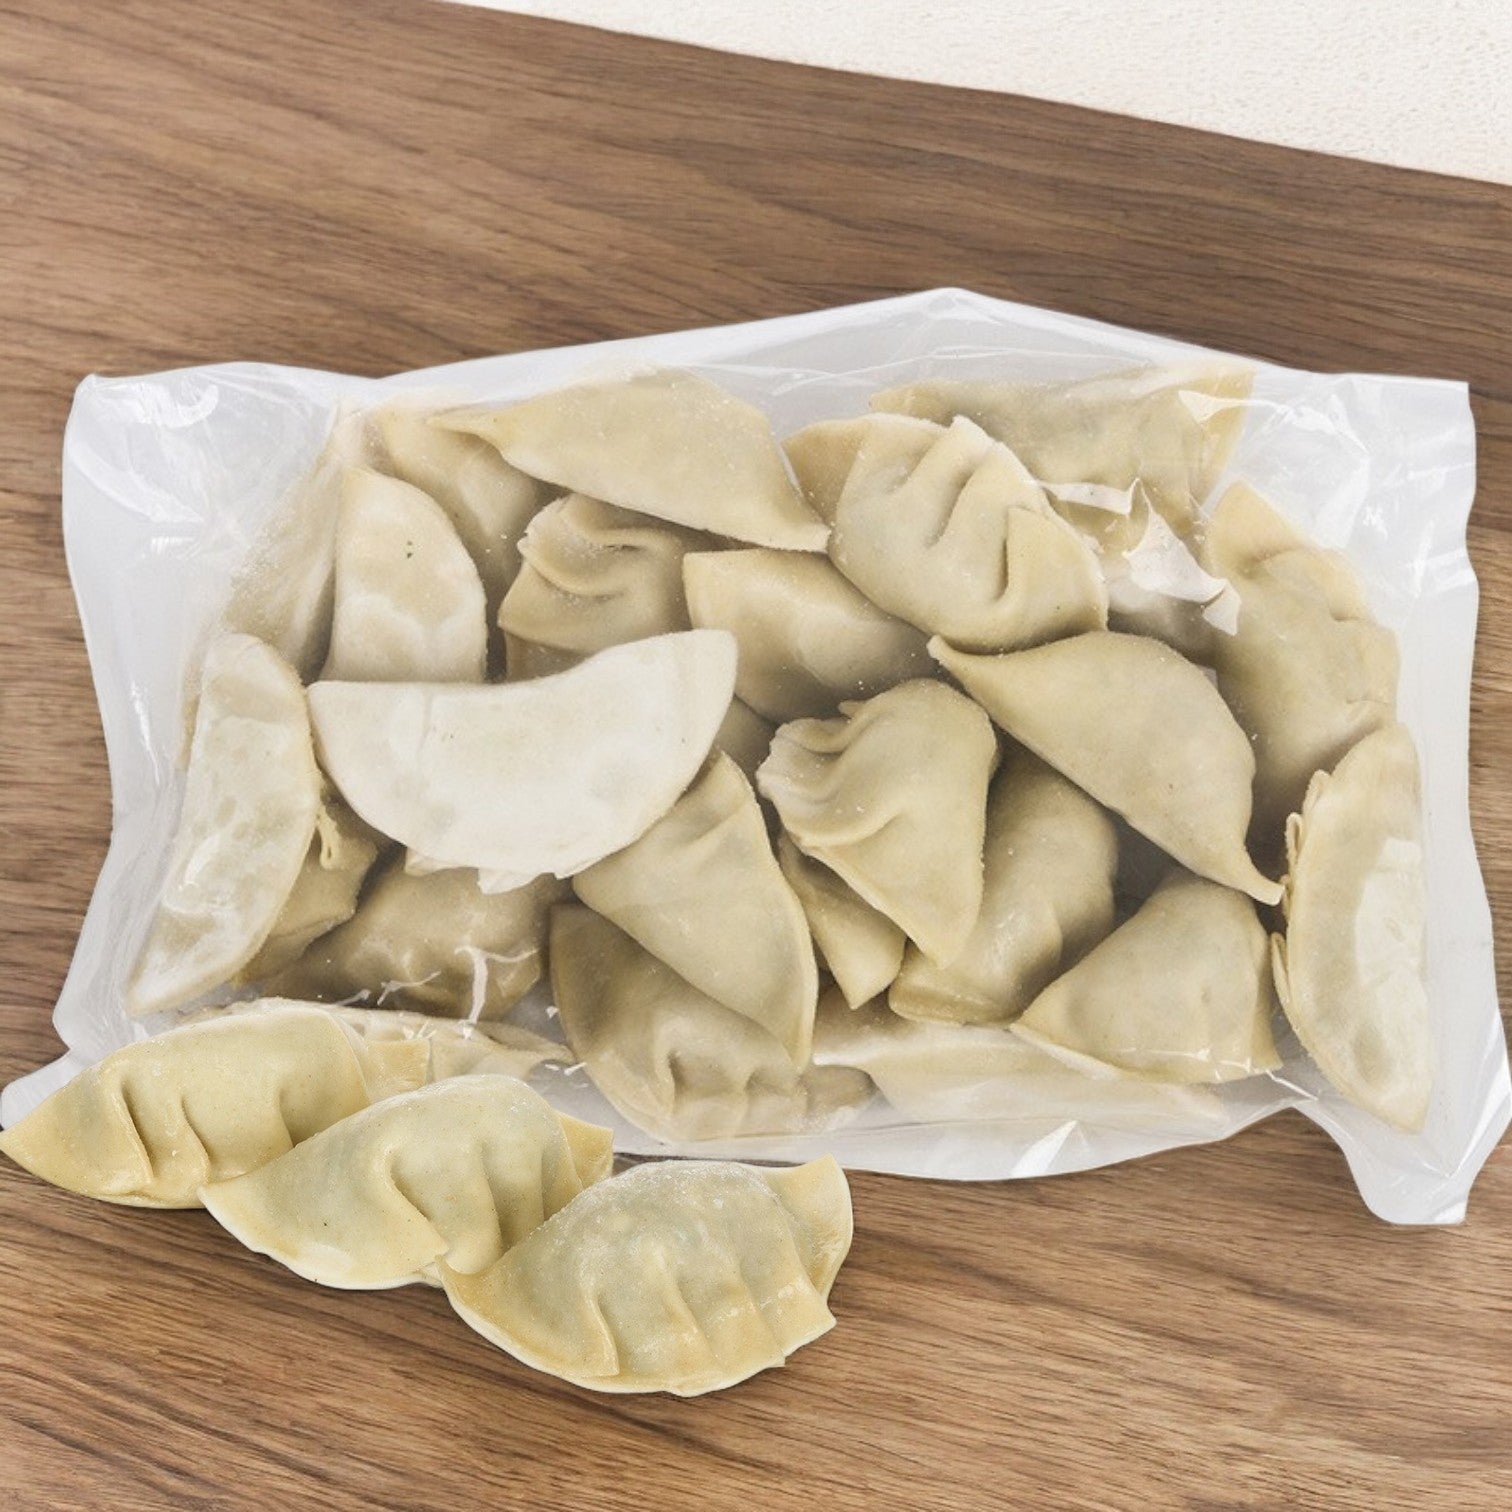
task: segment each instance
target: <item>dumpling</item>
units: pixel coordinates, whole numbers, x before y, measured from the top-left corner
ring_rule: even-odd
[[[139,1017],[171,1009],[232,980],[266,942],[297,881],[313,836],[321,800],[321,780],[313,752],[303,690],[293,671],[272,648],[249,636],[227,633],[213,641],[206,655],[183,802],[158,908],[126,992],[127,1012]]]
[[[1435,1061],[1429,1003],[1423,975],[1426,903],[1417,753],[1404,726],[1392,725],[1364,737],[1329,774],[1318,774],[1310,784],[1301,812],[1289,820],[1285,936],[1273,940],[1273,961],[1280,1000],[1299,1039],[1327,1078],[1346,1098],[1400,1129],[1413,1133],[1423,1127],[1431,1100]]]
[[[200,1187],[251,1171],[376,1100],[423,1084],[428,1071],[429,1055],[419,1043],[369,1043],[322,1009],[297,1005],[264,1005],[265,1011],[216,1016],[121,1048],[75,1078],[0,1136],[0,1151],[42,1179],[83,1195],[132,1206],[180,1208],[197,1207]]]
[[[868,697],[911,678],[934,674],[922,632],[877,608],[822,556],[755,548],[750,550],[688,554],[682,564],[689,613],[696,626],[728,629],[739,646],[736,694],[759,713],[779,722],[805,716],[831,716],[842,701]]]
[[[1210,1137],[1223,1116],[1221,1105],[1208,1091],[1123,1078],[1097,1079],[1070,1068],[999,1025],[907,1020],[875,1002],[852,1010],[832,991],[821,1000],[815,1035],[815,1066],[833,1069],[852,1067],[865,1072],[892,1108],[905,1119],[920,1123],[1007,1123],[1043,1125],[1052,1151],[1062,1152],[1069,1133],[1079,1124],[1099,1129],[1200,1128]]]
[[[1265,904],[1280,901],[1280,887],[1260,874],[1244,847],[1251,812],[1254,757],[1247,738],[1202,670],[1157,641],[1113,632],[1094,632],[1018,653],[993,657],[968,655],[937,639],[930,651],[1007,732],[1193,872],[1244,891]]]
[[[306,1279],[335,1288],[376,1289],[435,1279],[439,1262],[461,1275],[480,1272],[612,1169],[611,1131],[559,1114],[525,1084],[511,1077],[484,1075],[437,1082],[354,1113],[267,1163],[231,1180],[206,1185],[200,1196],[213,1217],[248,1249],[270,1256]]]
[[[932,963],[916,946],[910,947],[888,995],[891,1009],[908,1018],[946,1020],[960,1023],[1003,1022],[1016,1016],[1054,978],[1110,932],[1114,917],[1114,883],[1119,861],[1113,820],[1083,792],[1025,750],[1011,756],[995,778],[987,800],[983,903],[975,926],[963,949],[945,965]]]
[[[777,726],[758,714],[738,698],[734,698],[715,737],[714,747],[730,757],[750,781],[754,782],[756,772],[769,751]]]
[[[856,457],[838,505],[828,551],[839,570],[880,608],[955,644],[980,651],[1019,648],[1106,625],[1107,599],[1096,557],[1086,542],[1051,510],[1042,490],[1014,454],[966,419],[928,432],[906,421],[878,415]]]
[[[487,634],[484,591],[476,567],[444,512],[429,496],[414,486],[365,468],[349,468],[344,475],[336,539],[334,607],[330,648],[322,678],[353,681],[480,682],[486,674]]]
[[[351,918],[356,909],[358,894],[379,852],[374,835],[329,789],[323,792],[313,838],[297,879],[265,943],[240,974],[244,981],[256,981],[282,971],[299,957],[311,943]]]
[[[466,1323],[522,1363],[587,1388],[610,1392],[666,1391],[688,1397],[726,1387],[774,1365],[834,1326],[827,1297],[852,1240],[852,1219],[846,1178],[832,1157],[792,1169],[760,1169],[723,1162],[666,1162],[644,1165],[589,1188],[488,1270],[472,1277],[441,1270],[450,1301]]]
[[[1211,657],[1222,693],[1255,748],[1255,815],[1265,831],[1278,837],[1287,816],[1298,810],[1315,771],[1330,770],[1364,736],[1393,722],[1399,661],[1394,636],[1372,619],[1358,580],[1344,556],[1314,547],[1247,485],[1237,484],[1224,493],[1206,530],[1206,558],[1212,571],[1226,577],[1238,591],[1240,603],[1233,632],[1212,637]]]
[[[916,679],[865,702],[845,705],[839,719],[795,721],[780,727],[757,779],[759,791],[775,805],[784,828],[805,853],[829,867],[933,958],[948,962],[965,946],[981,906],[986,793],[998,756],[996,737],[986,716],[967,698],[938,682]]]
[[[765,414],[690,371],[661,370],[618,381],[589,383],[550,392],[498,411],[458,411],[442,418],[441,424],[486,438],[517,468],[570,490],[678,524],[759,545],[796,550],[823,550],[828,528],[807,508],[789,475]]]
[[[615,924],[693,986],[770,1032],[799,1066],[807,1062],[817,993],[817,967],[804,913],[776,862],[755,793],[731,758],[718,753],[685,794],[636,841],[574,876],[573,885],[580,899]]]
[[[516,642],[582,655],[613,645],[690,628],[680,566],[685,552],[707,548],[709,537],[573,493],[550,504],[533,520],[519,546],[524,565],[500,608],[499,622],[512,648]]]
[[[1275,1004],[1265,931],[1249,898],[1231,889],[1176,870],[1130,918],[1068,972],[1048,986],[1012,1026],[1012,1031],[1079,1069],[1105,1076],[1124,1074],[1173,1083],[1224,1083],[1272,1070],[1280,1065],[1270,1027]]]
[[[1186,368],[1139,368],[1072,382],[1029,383],[992,380],[926,380],[877,394],[872,408],[945,423],[964,415],[1015,452],[1033,476],[1050,487],[1052,501],[1074,524],[1101,540],[1105,549],[1125,549],[1137,540],[1145,525],[1117,496],[1131,501],[1134,484],[1140,483],[1160,510],[1183,520],[1205,499],[1224,468],[1242,429],[1254,374],[1246,368],[1197,366]]]
[[[833,525],[840,498],[861,445],[876,423],[870,415],[855,418],[823,420],[813,423],[788,437],[782,445],[803,497],[815,514],[827,523]],[[923,432],[934,433],[934,427],[927,422],[917,420],[916,425]]]
[[[236,577],[222,621],[222,630],[254,637],[272,647],[303,680],[315,675],[327,656],[332,621],[335,543],[343,476],[348,468],[366,464],[371,450],[360,414],[338,416],[325,446],[311,470],[281,502],[254,543],[248,560]]]
[[[687,983],[612,924],[581,905],[563,905],[553,910],[549,951],[554,1000],[567,1039],[599,1091],[634,1125],[668,1143],[688,1143],[749,1135],[822,1131],[844,1122],[870,1094],[865,1079],[852,1071],[799,1070],[782,1044],[756,1022],[730,1010]]]
[[[477,868],[519,885],[548,872],[567,877],[636,839],[669,808],[703,763],[731,701],[735,666],[734,638],[719,631],[689,631],[604,650],[571,671],[527,683],[487,686],[321,682],[309,688],[308,699],[322,764],[350,806],[373,827],[438,865]]]
[[[902,965],[907,940],[901,928],[858,895],[835,871],[804,854],[785,833],[777,841],[778,863],[803,909],[819,953],[847,1002],[855,1008],[886,991]]]
[[[269,986],[287,996],[405,1007],[452,1017],[496,1019],[510,1012],[541,977],[547,911],[565,889],[554,879],[540,878],[517,889],[494,893],[481,891],[475,871],[460,868],[412,875],[398,859],[383,870],[346,924],[319,939]]]
[[[520,567],[519,539],[545,500],[548,494],[539,481],[510,466],[493,446],[476,437],[455,432],[433,423],[434,414],[407,404],[395,404],[374,413],[371,421],[386,457],[386,470],[425,491],[445,512],[474,561],[485,590],[488,625],[495,626],[499,605]]]

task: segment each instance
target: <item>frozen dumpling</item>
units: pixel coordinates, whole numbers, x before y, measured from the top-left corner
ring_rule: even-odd
[[[1267,836],[1279,837],[1287,816],[1299,809],[1314,772],[1330,770],[1364,736],[1393,722],[1399,657],[1394,637],[1372,618],[1359,582],[1346,558],[1312,545],[1248,486],[1237,484],[1224,493],[1207,528],[1205,554],[1211,570],[1227,578],[1240,596],[1232,632],[1212,636],[1210,653],[1220,689],[1255,749],[1255,812]]]
[[[420,1047],[414,1053],[426,1056],[424,1083],[465,1075],[503,1075],[525,1080],[538,1066],[548,1063],[564,1064],[571,1058],[565,1046],[514,1023],[460,1020],[398,1009],[335,1005],[326,1010],[374,1045],[404,1044]],[[268,1004],[252,1004],[254,1011]]]
[[[610,1131],[556,1113],[538,1094],[513,1077],[486,1075],[440,1081],[353,1113],[277,1158],[233,1179],[206,1185],[200,1196],[213,1217],[244,1245],[323,1285],[353,1289],[387,1288],[435,1278],[438,1262],[463,1275],[481,1271],[613,1168]]]
[[[547,911],[565,890],[554,878],[540,878],[517,889],[485,894],[474,871],[456,868],[425,874],[410,873],[398,859],[386,867],[365,894],[355,914],[338,929],[318,939],[269,986],[287,996],[403,1007],[451,1017],[494,1019],[509,1013],[541,977]]]
[[[853,1072],[797,1068],[783,1044],[753,1020],[728,1009],[684,981],[615,926],[581,905],[563,905],[552,911],[550,960],[554,999],[567,1039],[599,1091],[633,1124],[665,1142],[686,1143],[758,1134],[817,1132],[844,1122],[870,1094],[865,1079]]]
[[[754,791],[731,759],[718,753],[685,794],[635,842],[576,875],[573,885],[579,897],[697,988],[770,1032],[799,1066],[807,1061],[817,994],[817,967],[804,913],[777,864]]]
[[[894,417],[876,416],[858,453],[837,507],[829,552],[838,569],[877,606],[925,631],[978,651],[1018,648],[1106,625],[1107,601],[1096,557],[1088,544],[1051,509],[1042,490],[1013,453],[966,419],[932,431]]]
[[[480,682],[487,668],[487,628],[484,589],[473,561],[441,507],[419,488],[365,468],[349,468],[344,475],[336,538],[334,607],[330,649],[322,674],[325,679],[361,681]]]
[[[380,849],[375,836],[329,789],[323,793],[314,836],[299,875],[265,943],[240,974],[244,981],[257,981],[278,973],[291,964],[315,941],[348,920],[356,910],[358,895]]]
[[[1219,1083],[1245,1078],[1280,1066],[1270,1027],[1275,1005],[1265,931],[1250,899],[1230,888],[1177,871],[1122,925],[1073,968],[1046,988],[1012,1027],[1015,1033],[1080,1069],[1106,1076],[1124,1074],[1173,1083]]]
[[[573,493],[552,503],[535,517],[520,544],[523,565],[500,609],[499,622],[511,647],[519,643],[581,656],[613,645],[690,628],[681,572],[684,553],[709,546],[706,536]],[[518,650],[509,675],[517,679],[525,670]]]
[[[841,495],[858,451],[874,423],[869,415],[855,418],[823,420],[810,424],[786,439],[782,446],[807,505],[821,518],[832,526]],[[928,429],[927,421],[918,425]]]
[[[1071,382],[1026,383],[991,380],[925,380],[878,394],[871,402],[875,410],[901,413],[943,424],[964,415],[1013,450],[1036,479],[1050,487],[1052,501],[1073,523],[1110,546],[1110,534],[1132,546],[1144,524],[1136,519],[1134,535],[1128,536],[1128,501],[1136,481],[1155,499],[1157,508],[1185,517],[1206,498],[1226,464],[1242,428],[1254,374],[1239,367],[1195,366],[1188,368],[1139,368]]]
[[[274,649],[302,679],[315,676],[327,656],[332,624],[335,542],[345,471],[370,462],[372,449],[361,414],[343,414],[336,419],[325,446],[309,473],[287,494],[259,534],[251,556],[236,577],[221,628],[260,639]]]
[[[487,441],[434,424],[435,414],[408,404],[395,404],[375,412],[371,421],[385,456],[384,469],[427,492],[445,512],[474,562],[486,593],[488,626],[495,626],[500,603],[520,568],[519,542],[526,528],[549,495],[541,483],[509,465]]]
[[[520,885],[546,872],[567,877],[633,841],[670,807],[705,760],[733,694],[735,646],[724,631],[689,631],[608,649],[569,671],[527,683],[471,687],[428,684],[316,683],[307,695],[323,766],[350,806],[375,828],[437,865],[475,868]]]
[[[46,1181],[87,1196],[133,1206],[182,1208],[199,1206],[199,1188],[255,1169],[370,1103],[425,1082],[429,1058],[421,1045],[369,1043],[322,1009],[292,1004],[207,1019],[122,1048],[76,1077],[0,1136],[0,1151]]]
[[[1114,915],[1114,881],[1118,863],[1117,837],[1111,817],[1079,789],[1025,750],[1012,755],[995,777],[987,802],[983,902],[976,924],[962,949],[948,963],[935,964],[915,946],[910,947],[889,993],[889,1006],[904,1017],[965,1022],[1003,1022],[1017,1016],[1048,983],[1111,931]]]
[[[748,550],[689,554],[682,562],[689,612],[695,625],[730,630],[739,645],[736,694],[755,711],[778,722],[800,717],[833,715],[842,701],[872,696],[900,682],[934,673],[922,632],[877,608],[822,556],[757,548]]]
[[[777,859],[805,914],[819,954],[849,1005],[856,1007],[885,992],[899,972],[907,941],[901,928],[867,902],[828,866],[804,854],[785,833],[777,841]]]
[[[1297,1035],[1330,1082],[1348,1099],[1404,1131],[1421,1130],[1429,1109],[1434,1071],[1432,1025],[1423,972],[1426,907],[1418,760],[1410,735],[1400,724],[1366,735],[1339,763],[1334,773],[1314,777],[1301,811],[1288,822],[1289,873],[1286,884],[1286,934],[1274,940],[1274,965],[1281,1002]]]
[[[719,1162],[646,1164],[590,1188],[481,1274],[466,1277],[441,1269],[449,1298],[465,1322],[521,1362],[590,1389],[611,1392],[666,1391],[688,1397],[729,1386],[773,1365],[834,1326],[826,1299],[851,1243],[852,1223],[848,1186],[839,1165],[829,1157],[780,1171]]]
[[[453,411],[441,423],[487,439],[516,467],[563,488],[678,524],[755,544],[795,550],[823,550],[828,528],[809,510],[792,481],[764,413],[693,373],[662,369],[620,381],[588,383],[553,391],[497,411]]]
[[[836,1070],[849,1067],[865,1072],[894,1110],[905,1119],[921,1123],[991,1123],[1042,1126],[1047,1149],[1059,1155],[1081,1126],[1106,1131],[1192,1128],[1211,1138],[1222,1121],[1222,1106],[1205,1090],[1151,1083],[1130,1078],[1098,1079],[1071,1068],[1000,1025],[907,1020],[877,1002],[851,1010],[833,991],[821,999],[815,1034],[815,1066]]]
[[[1250,743],[1204,672],[1158,641],[1111,632],[1095,632],[1005,656],[973,656],[937,640],[930,643],[934,655],[1007,732],[1193,872],[1244,891],[1265,904],[1279,902],[1280,886],[1259,874],[1244,846],[1251,812],[1254,759]]]
[[[785,830],[805,853],[833,869],[864,899],[898,925],[930,958],[948,962],[965,944],[980,912],[987,785],[999,758],[996,737],[986,716],[967,698],[940,683],[916,679],[865,702],[845,705],[839,719],[794,721],[779,728],[770,754],[758,772],[758,789],[775,805]]]
[[[234,978],[267,941],[298,879],[313,836],[321,801],[321,781],[313,753],[304,693],[294,672],[271,647],[247,635],[225,634],[213,641],[206,656],[181,811],[158,908],[125,995],[128,1013],[139,1017],[177,1007]]]

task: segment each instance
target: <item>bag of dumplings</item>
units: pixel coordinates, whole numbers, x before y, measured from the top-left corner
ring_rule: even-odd
[[[85,1067],[216,1002],[267,995],[503,1020],[535,1045],[530,1082],[562,1113],[613,1128],[618,1151],[801,1163],[831,1152],[848,1168],[966,1181],[1069,1172],[1225,1136],[1293,1107],[1336,1139],[1371,1210],[1394,1223],[1454,1223],[1512,1108],[1487,905],[1467,813],[1468,709],[1478,587],[1465,550],[1475,435],[1462,383],[1294,371],[952,289],[751,324],[487,359],[379,380],[243,363],[81,384],[64,438],[63,527],[108,745],[116,828],[53,1020],[68,1053],[3,1091],[7,1127]],[[486,814],[467,807],[480,749],[510,772],[516,732],[546,752]],[[210,904],[175,889],[191,863],[228,881]],[[351,989],[400,980],[392,1003]],[[400,761],[394,730],[425,728]]]

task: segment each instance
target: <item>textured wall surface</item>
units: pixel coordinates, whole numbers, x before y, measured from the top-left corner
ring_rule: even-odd
[[[802,63],[1033,96],[1285,145],[1512,184],[1512,0],[1200,0],[731,0],[472,0],[499,8]]]

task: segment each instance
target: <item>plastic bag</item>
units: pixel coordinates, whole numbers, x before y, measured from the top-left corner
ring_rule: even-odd
[[[871,392],[923,376],[1073,379],[1145,363],[1184,363],[1216,354],[1151,336],[951,289],[752,324],[493,358],[378,380],[259,365],[231,364],[128,379],[89,378],[79,388],[64,440],[63,505],[66,546],[99,698],[113,784],[114,834],[53,1020],[69,1053],[4,1090],[0,1116],[9,1125],[84,1066],[167,1023],[129,1021],[121,991],[152,916],[181,797],[185,690],[238,567],[283,496],[312,464],[338,410],[423,390],[441,402],[504,402],[575,380],[653,365],[693,367],[766,410],[780,436],[818,418],[863,413]],[[1158,1112],[1016,1103],[1011,1118],[914,1123],[877,1099],[852,1124],[828,1133],[666,1147],[618,1118],[577,1068],[542,1065],[533,1083],[565,1111],[613,1127],[621,1151],[799,1161],[831,1150],[847,1167],[950,1179],[1026,1177],[1076,1170],[1228,1135],[1282,1108],[1296,1107],[1338,1141],[1370,1209],[1392,1222],[1451,1223],[1463,1217],[1469,1186],[1512,1114],[1506,1047],[1496,998],[1489,908],[1472,844],[1467,797],[1469,691],[1478,591],[1465,549],[1465,525],[1474,490],[1474,432],[1464,384],[1396,377],[1310,374],[1261,364],[1228,477],[1245,477],[1322,545],[1345,550],[1363,576],[1375,614],[1398,635],[1403,660],[1399,709],[1422,754],[1429,905],[1428,972],[1438,1060],[1433,1108],[1421,1134],[1401,1134],[1342,1100],[1287,1035],[1280,1072],[1213,1090]],[[539,989],[516,1019],[557,1035],[546,994]]]

